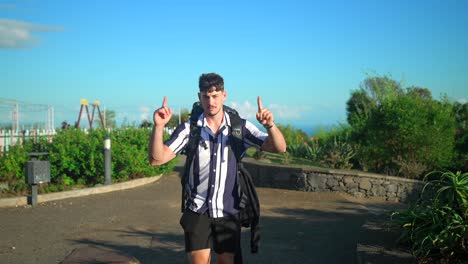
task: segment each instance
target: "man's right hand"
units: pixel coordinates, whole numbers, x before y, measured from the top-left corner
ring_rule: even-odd
[[[162,107],[158,109],[154,112],[153,119],[155,126],[164,126],[168,123],[172,116],[172,109],[167,106],[167,96],[164,96]]]

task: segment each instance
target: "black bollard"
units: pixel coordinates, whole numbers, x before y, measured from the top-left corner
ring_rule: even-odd
[[[111,176],[111,140],[109,136],[106,136],[104,142],[104,157],[105,167],[104,165],[105,173],[105,185],[108,185],[112,183]]]

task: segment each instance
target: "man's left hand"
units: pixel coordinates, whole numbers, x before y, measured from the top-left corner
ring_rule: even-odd
[[[269,128],[273,126],[274,124],[274,120],[273,113],[266,108],[263,108],[262,101],[260,96],[258,96],[257,101],[258,107],[258,111],[256,115],[256,117],[259,123],[263,126],[267,128]]]

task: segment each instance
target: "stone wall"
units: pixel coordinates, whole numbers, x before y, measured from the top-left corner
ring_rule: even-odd
[[[389,201],[407,202],[416,200],[423,185],[421,181],[402,178],[350,170],[327,169],[323,168],[307,166],[292,166],[276,165],[259,162],[253,159],[246,158],[243,162],[244,166],[252,175],[255,185],[259,187],[266,187],[318,192],[344,192],[357,197],[379,197]]]

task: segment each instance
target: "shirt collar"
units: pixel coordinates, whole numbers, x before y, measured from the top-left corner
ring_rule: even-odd
[[[225,126],[231,127],[231,123],[229,115],[225,110],[224,112],[224,116],[223,121],[221,124],[220,128],[221,128]],[[201,127],[205,127],[207,126],[207,122],[205,118],[205,114],[203,112],[199,117],[197,122],[197,126]]]

